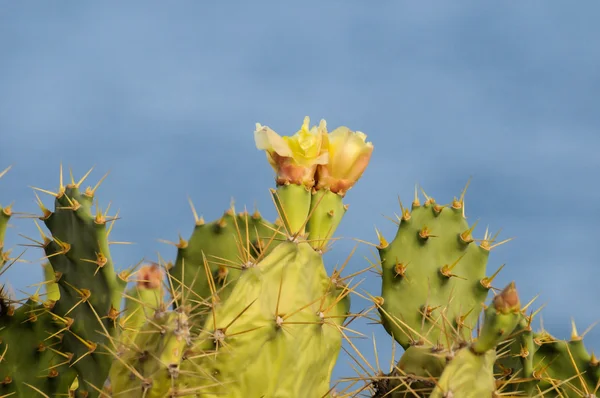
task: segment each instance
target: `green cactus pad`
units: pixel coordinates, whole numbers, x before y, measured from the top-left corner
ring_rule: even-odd
[[[111,384],[109,392],[115,396],[125,396],[133,398],[160,398],[170,396],[186,396],[185,394],[175,395],[174,392],[177,388],[181,362],[190,343],[190,328],[185,307],[179,307],[175,310],[167,312],[163,310],[155,311],[142,326],[134,342],[125,350],[120,352],[111,370],[110,375]]]
[[[330,375],[341,347],[343,330],[340,326],[350,307],[346,293],[341,293],[327,275],[320,255],[314,251],[308,243],[283,242],[256,266],[246,271],[235,286],[228,301],[207,318],[204,331],[192,350],[206,353],[200,365],[223,384],[215,387],[206,386],[205,398],[225,396],[232,397],[323,396],[329,389]]]
[[[24,304],[16,308],[4,294],[0,306],[0,352],[2,356],[0,363],[0,396],[17,396],[28,397],[37,395],[37,391],[41,391],[50,396],[57,394],[67,395],[70,386],[76,375],[75,369],[69,367],[69,363],[73,358],[72,353],[60,349],[63,334],[58,334],[63,327],[50,313],[52,302],[39,303],[36,296],[31,298]]]
[[[177,245],[178,251],[175,265],[168,270],[171,282],[180,296],[188,296],[197,303],[211,303],[211,297],[215,295],[221,303],[226,300],[242,272],[268,253],[282,238],[277,231],[278,227],[268,222],[257,212],[251,215],[245,212],[236,215],[231,207],[220,219],[206,224],[202,218],[196,218],[196,224],[189,241],[181,239]],[[193,323],[200,322],[210,310],[208,305],[198,305],[200,317],[196,312]]]
[[[105,352],[103,345],[117,347],[112,338],[117,333],[114,319],[120,307],[121,295],[127,282],[116,275],[110,254],[108,236],[110,230],[105,216],[97,207],[95,216],[92,212],[93,190],[89,189],[82,194],[74,183],[60,189],[55,200],[55,211],[44,215],[43,220],[54,238],[45,244],[44,249],[53,269],[57,274],[60,297],[52,312],[71,323],[68,333],[63,333],[62,346],[68,348],[74,354],[72,366],[77,372],[80,379],[88,383],[81,383],[81,395],[89,388],[88,382],[97,388],[102,388],[112,361],[112,357]]]
[[[487,238],[480,244],[475,243],[471,234],[473,226],[469,226],[463,214],[463,202],[455,199],[451,206],[441,206],[429,197],[422,207],[416,198],[411,212],[404,208],[395,239],[388,245],[383,238],[379,248],[383,271],[382,294],[384,301],[380,311],[384,328],[405,348],[419,341],[432,345],[444,344],[444,331],[453,327],[464,340],[468,340],[472,333],[481,304],[485,301],[490,285],[486,277],[486,265],[489,253],[489,242]]]
[[[330,239],[338,227],[348,208],[343,203],[342,196],[327,190],[314,191],[312,195],[309,220],[307,226],[308,238],[312,246],[318,250],[324,250],[326,245],[330,243]]]

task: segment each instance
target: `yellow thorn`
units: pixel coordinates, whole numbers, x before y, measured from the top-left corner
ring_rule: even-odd
[[[50,398],[49,396],[36,387],[32,385],[25,382],[22,383],[24,384],[32,389],[41,395],[46,398]]]
[[[461,191],[460,200],[461,204],[465,205],[464,204],[464,200],[466,193],[467,189],[469,186],[472,179],[472,177],[469,177],[469,178],[462,192]]]
[[[94,168],[96,166],[92,166],[88,171],[75,185],[75,187],[80,188],[81,184],[85,181],[90,174]]]
[[[38,194],[34,190],[34,195],[36,196],[37,202],[37,203],[39,207],[43,213],[43,217],[40,218],[43,219],[50,217],[49,216],[53,213],[45,207],[40,198]]]
[[[59,192],[60,194],[64,193],[65,189],[63,182],[63,169],[62,160],[60,163],[59,182]]]
[[[197,225],[201,225],[200,223],[200,219],[194,205],[192,200],[190,196],[188,194],[188,201],[192,212],[194,217],[195,223]]]
[[[76,184],[74,178],[73,172],[71,167],[69,167],[70,182],[69,187],[71,188],[76,187]]]
[[[386,248],[389,244],[386,240],[384,236],[379,232],[377,228],[375,228],[375,231],[377,235],[379,241],[379,245],[377,247],[378,249],[382,249]]]
[[[426,200],[425,204],[428,205],[426,204],[432,203],[433,199],[428,196],[422,187],[419,187],[422,193]]]
[[[481,281],[480,283],[487,289],[491,288],[491,284],[495,278],[503,268],[505,265],[506,264],[502,264],[497,270],[496,272],[489,277],[484,277]]]
[[[114,226],[116,221],[117,221],[120,211],[121,210],[117,210],[117,212],[112,220],[108,221],[110,222],[110,224],[107,230],[106,237],[108,238],[110,235]]]
[[[417,207],[420,206],[420,203],[418,195],[418,187],[416,183],[414,193],[414,199],[412,205],[413,207]]]
[[[510,241],[514,239],[515,238],[507,238],[509,239],[505,239],[505,240],[490,246],[489,250],[491,250],[497,247]]]
[[[466,243],[470,243],[474,240],[472,236],[472,233],[476,227],[479,221],[480,220],[478,220],[473,223],[473,224],[469,229],[460,234],[460,237],[462,241]]]
[[[575,322],[573,318],[571,320],[571,341],[576,341],[581,340],[581,336],[579,336],[577,330]]]
[[[1,178],[12,168],[12,164],[11,166],[8,166],[7,168],[0,172],[0,178]]]
[[[29,187],[33,189],[50,195],[58,198],[59,197],[59,193],[56,193],[51,191],[36,187],[30,186]]]
[[[97,183],[94,187],[95,188],[87,188],[84,194],[89,197],[93,197],[94,196],[96,191],[100,186],[102,183],[110,173],[110,171],[108,171]]]
[[[448,277],[455,276],[451,272],[456,266],[459,262],[466,254],[466,253],[459,256],[459,257],[455,262],[450,265],[446,264],[442,267],[440,271],[443,275]]]

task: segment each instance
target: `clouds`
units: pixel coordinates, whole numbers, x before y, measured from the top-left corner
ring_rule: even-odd
[[[469,220],[481,219],[479,236],[488,222],[493,230],[503,228],[502,236],[519,238],[492,253],[490,271],[506,261],[499,285],[514,278],[527,300],[541,291],[545,318],[567,326],[570,314],[586,326],[597,319],[580,304],[598,300],[593,287],[599,253],[594,242],[594,222],[600,216],[594,205],[600,195],[597,180],[600,117],[597,111],[600,55],[595,39],[600,32],[593,15],[599,4],[591,2],[580,8],[536,2],[518,5],[469,2],[431,6],[382,1],[377,7],[348,2],[306,3],[283,6],[279,3],[240,4],[235,7],[184,2],[168,6],[137,2],[107,4],[73,4],[68,7],[4,5],[0,13],[0,169],[11,163],[15,168],[0,182],[0,201],[23,211],[36,210],[29,184],[51,189],[58,183],[58,164],[72,165],[77,176],[96,164],[95,178],[113,170],[99,193],[105,206],[110,200],[123,218],[115,228],[115,239],[136,241],[137,245],[115,248],[113,255],[122,268],[157,253],[173,257],[175,252],[157,244],[157,238],[175,239],[178,232],[189,233],[193,224],[187,204],[188,193],[207,219],[218,218],[233,195],[240,207],[256,203],[270,217],[274,216],[267,190],[274,183],[263,153],[255,149],[252,136],[255,121],[266,124],[282,134],[296,132],[306,114],[315,122],[326,117],[329,126],[345,125],[368,134],[375,147],[371,166],[347,198],[351,206],[338,234],[375,241],[374,225],[392,239],[395,226],[380,215],[397,211],[397,193],[408,204],[417,181],[440,202],[449,202],[473,175],[467,198]],[[40,279],[37,265],[21,264],[4,275],[19,289]],[[26,220],[15,220],[6,245],[23,243],[17,232],[35,236],[35,227]],[[343,261],[354,243],[343,241],[329,256],[330,267]],[[361,246],[347,272],[368,266],[369,247]],[[370,274],[364,288],[379,295],[379,281]],[[384,330],[363,324],[363,330],[388,342]],[[336,371],[338,376],[353,373],[344,358]],[[597,346],[600,335],[592,331],[588,337]],[[355,312],[368,305],[356,299]],[[41,253],[27,252],[28,259],[37,259]],[[566,329],[556,326],[556,334],[563,337]],[[560,283],[559,295],[550,286]]]

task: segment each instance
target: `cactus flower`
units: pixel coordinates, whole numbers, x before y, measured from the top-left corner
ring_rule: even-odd
[[[304,120],[302,127],[295,135],[282,137],[268,127],[256,123],[255,140],[258,149],[265,150],[269,162],[277,174],[276,180],[278,185],[296,184],[312,188],[316,182],[314,178],[317,166],[328,163],[328,152],[322,149],[325,126],[325,122],[321,121],[320,125],[309,128],[310,119],[307,115]]]
[[[326,129],[323,129],[323,138],[325,150],[329,152],[329,159],[328,163],[319,165],[317,169],[317,189],[328,188],[329,190],[342,196],[355,184],[362,175],[366,168],[370,160],[374,145],[370,142],[366,142],[366,134],[358,131],[354,132],[346,127],[339,127],[330,133],[326,134]]]

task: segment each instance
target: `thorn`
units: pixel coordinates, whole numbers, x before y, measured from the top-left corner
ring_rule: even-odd
[[[500,271],[504,268],[505,264],[502,264],[497,270],[496,272],[489,277],[485,277],[480,281],[481,285],[487,289],[489,289],[491,288],[491,284],[496,276],[498,275]]]
[[[414,199],[412,204],[413,208],[415,207],[419,207],[420,205],[420,203],[418,195],[418,186],[416,183],[414,193]]]
[[[57,198],[60,197],[59,193],[56,193],[51,191],[36,187],[30,186],[29,187],[37,191],[39,191],[55,197]]]
[[[200,225],[204,224],[203,219],[201,223],[201,221],[195,208],[192,200],[190,196],[188,194],[188,201],[191,208],[191,210],[193,214],[195,222],[195,225]]]
[[[473,236],[472,238],[472,233],[476,227],[479,221],[480,220],[476,220],[471,227],[467,230],[460,234],[460,239],[465,243],[470,243],[474,241]]]
[[[12,168],[12,164],[11,166],[8,166],[7,168],[0,172],[0,178],[1,178],[8,173],[8,171]]]
[[[375,231],[377,235],[379,241],[379,245],[377,247],[378,249],[382,249],[386,248],[389,244],[386,240],[384,236],[381,234],[377,228],[375,228]]]
[[[577,328],[575,323],[574,318],[571,318],[571,341],[577,341],[581,340],[581,336],[578,335]]]
[[[71,167],[69,167],[70,183],[68,187],[73,188],[71,187],[76,187],[76,184],[74,178],[73,172]]]
[[[76,188],[80,188],[81,184],[86,180],[92,171],[95,167],[96,166],[92,166],[88,171],[75,185]]]
[[[110,173],[110,171],[108,171],[97,183],[94,187],[95,188],[86,188],[84,195],[89,196],[87,197],[92,197],[94,196],[97,189],[99,188],[102,183]]]
[[[449,278],[457,275],[452,274],[451,272],[456,266],[459,262],[466,254],[467,253],[463,253],[455,262],[450,265],[446,264],[440,269],[441,274]]]
[[[65,188],[63,182],[63,165],[61,160],[60,164],[59,179],[59,194],[61,194],[61,195],[65,192]]]

